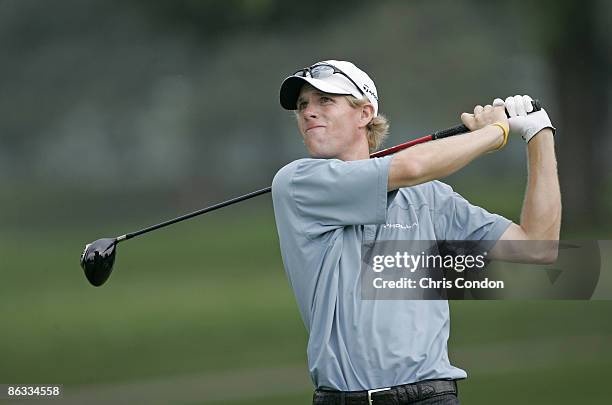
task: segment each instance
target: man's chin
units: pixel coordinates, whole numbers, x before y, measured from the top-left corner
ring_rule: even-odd
[[[310,138],[310,142],[305,142],[305,145],[308,151],[309,155],[313,158],[324,159],[328,159],[337,158],[340,152],[335,148],[329,146],[332,146],[325,142],[312,142],[315,140]]]

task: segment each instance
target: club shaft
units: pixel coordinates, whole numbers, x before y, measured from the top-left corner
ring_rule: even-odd
[[[118,242],[124,240],[130,239],[148,232],[186,220],[230,205],[267,193],[271,191],[271,187],[267,187],[223,202],[210,206],[176,218],[151,226],[138,231],[127,234],[116,238]]]
[[[216,204],[181,216],[140,230],[117,237],[116,240],[118,242],[136,237],[149,232],[189,219],[209,212],[271,192],[271,186]],[[434,140],[466,133],[470,131],[466,126],[462,124],[435,132],[429,135],[406,142],[371,154],[369,158],[383,157],[416,145]],[[537,111],[541,109],[541,105],[537,99],[532,102],[534,108],[533,111]]]

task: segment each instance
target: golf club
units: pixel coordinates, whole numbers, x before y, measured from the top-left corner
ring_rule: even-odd
[[[80,258],[80,263],[86,277],[91,284],[97,287],[105,283],[112,271],[116,254],[116,247],[118,243],[175,223],[179,222],[264,194],[271,192],[271,186],[193,212],[140,230],[113,238],[103,238],[86,245]],[[470,131],[464,124],[438,131],[426,136],[403,143],[371,154],[371,158],[386,156],[421,143],[465,133]],[[541,106],[537,99],[532,102],[534,112],[540,110]]]

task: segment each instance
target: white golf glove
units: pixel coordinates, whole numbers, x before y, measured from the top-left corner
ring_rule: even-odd
[[[515,96],[506,98],[505,102],[497,97],[493,103],[493,107],[504,105],[509,115],[509,124],[511,134],[519,134],[527,143],[538,133],[543,129],[547,128],[551,128],[554,134],[555,130],[545,110],[544,109],[531,113],[533,111],[532,98],[527,95],[522,96],[517,95]]]

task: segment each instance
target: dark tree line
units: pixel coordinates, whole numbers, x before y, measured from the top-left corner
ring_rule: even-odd
[[[604,183],[611,176],[606,171],[606,156],[599,152],[606,143],[611,70],[610,36],[605,25],[611,9],[604,1],[548,0],[536,2],[485,2],[474,0],[465,4],[490,14],[509,13],[519,27],[524,27],[527,33],[523,38],[525,48],[545,56],[552,73],[551,82],[557,102],[557,115],[553,118],[558,128],[557,145],[564,211],[564,229],[588,229],[605,217],[603,202]],[[319,26],[323,19],[339,18],[347,8],[373,7],[365,2],[338,1],[334,2],[316,0],[305,3],[297,3],[271,0],[249,1],[203,2],[186,0],[175,2],[152,2],[132,0],[160,24],[179,26],[203,36],[223,31],[261,29],[276,33],[308,29],[309,25]]]

